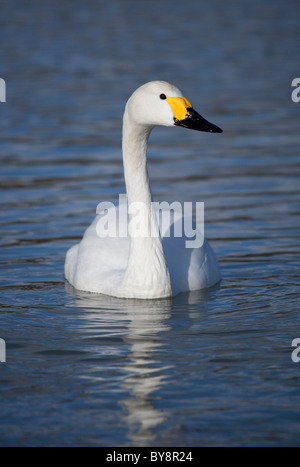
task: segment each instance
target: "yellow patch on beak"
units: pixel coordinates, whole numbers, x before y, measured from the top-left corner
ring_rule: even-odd
[[[180,98],[176,97],[172,98],[167,96],[167,100],[174,114],[175,119],[180,121],[185,119],[187,115],[189,115],[188,109],[193,107],[192,106],[188,100],[184,98]]]

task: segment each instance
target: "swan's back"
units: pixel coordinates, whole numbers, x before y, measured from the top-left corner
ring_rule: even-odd
[[[99,214],[85,233],[81,242],[73,247],[68,252],[65,267],[65,274],[69,283],[79,290],[116,296],[121,296],[119,292],[125,275],[128,262],[130,247],[130,237],[110,237],[100,238],[97,231],[97,224],[101,217]],[[204,239],[202,246],[198,248],[186,248],[186,241],[189,240],[185,236],[177,237],[168,234],[176,231],[175,224],[184,221],[179,217],[171,219],[169,224],[160,225],[163,247],[170,276],[173,294],[189,291],[194,291],[209,287],[217,283],[221,278],[218,262],[215,255],[208,242]],[[126,220],[127,225],[121,225],[121,230],[128,229],[128,218]],[[162,223],[161,216],[157,213],[158,222]],[[119,223],[119,210],[116,209],[117,220]]]

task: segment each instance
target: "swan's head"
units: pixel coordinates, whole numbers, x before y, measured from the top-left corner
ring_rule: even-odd
[[[126,107],[126,113],[132,121],[136,124],[149,127],[153,127],[158,125],[167,126],[180,126],[200,131],[215,133],[223,133],[220,128],[206,120],[194,110],[189,101],[183,97],[181,91],[174,86],[164,81],[153,81],[142,86],[135,91],[129,100]]]

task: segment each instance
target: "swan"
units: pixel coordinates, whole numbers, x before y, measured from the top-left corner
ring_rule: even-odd
[[[127,102],[123,119],[123,138],[122,145],[124,170],[129,216],[124,220],[127,225],[133,217],[130,207],[137,203],[142,203],[143,208],[140,213],[139,222],[146,227],[146,235],[133,235],[99,236],[97,226],[101,218],[101,212],[97,215],[91,226],[87,229],[80,243],[72,247],[67,253],[65,264],[65,278],[77,290],[122,298],[141,299],[157,299],[170,297],[183,292],[194,291],[211,287],[220,281],[221,277],[217,257],[204,237],[200,248],[186,248],[185,237],[171,237],[160,229],[158,216],[153,206],[147,168],[146,155],[149,135],[155,126],[178,126],[211,133],[222,133],[221,129],[206,120],[195,111],[190,103],[176,87],[164,81],[153,81],[138,88]],[[120,216],[120,205],[115,216]]]

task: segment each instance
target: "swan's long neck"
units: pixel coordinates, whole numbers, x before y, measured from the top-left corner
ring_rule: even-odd
[[[152,205],[152,200],[148,174],[146,156],[148,140],[152,127],[137,126],[131,122],[129,116],[125,111],[123,127],[123,157],[125,178],[128,201],[130,244],[130,250],[128,264],[122,287],[124,294],[129,297],[133,296],[137,298],[150,298],[167,297],[172,295],[171,281],[167,267],[156,215]]]

